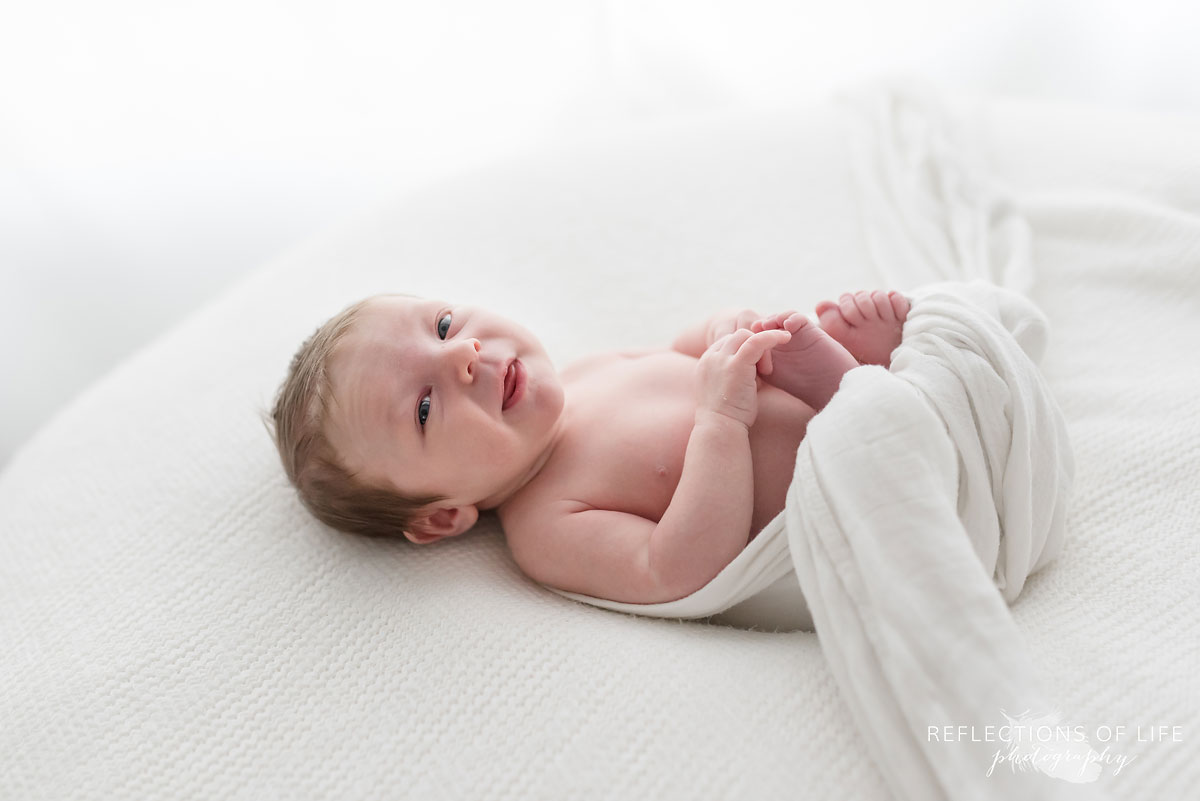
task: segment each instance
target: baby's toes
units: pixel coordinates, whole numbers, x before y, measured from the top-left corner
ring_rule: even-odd
[[[775,330],[784,328],[784,322],[790,312],[781,313],[761,318],[753,323],[751,327],[753,331]]]
[[[855,293],[853,297],[855,305],[861,316],[861,322],[868,322],[877,318],[877,312],[873,298],[872,293],[867,291],[860,291]]]
[[[807,325],[812,324],[807,316],[799,312],[791,312],[782,323],[783,328],[784,328],[794,335]]]
[[[821,301],[815,308],[815,313],[821,328],[827,332],[845,330],[847,323],[843,317],[840,305],[831,301]]]
[[[895,313],[887,293],[877,289],[870,294],[876,317],[884,321],[891,322],[895,322]]]
[[[911,306],[907,298],[899,292],[891,291],[888,294],[890,304],[895,314],[895,319],[901,322],[905,321]]]
[[[835,311],[839,310],[838,304],[832,301],[826,300],[818,302],[815,308],[815,313],[818,318],[822,318],[831,310]]]
[[[848,293],[839,296],[838,306],[842,316],[847,323],[851,325],[855,325],[861,322],[862,314],[855,302],[854,296]]]
[[[839,306],[847,322],[853,326],[859,326],[877,318],[877,312],[870,292],[859,291],[852,294],[848,293],[842,295],[839,299]]]

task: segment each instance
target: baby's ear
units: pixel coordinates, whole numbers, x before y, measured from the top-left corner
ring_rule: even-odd
[[[470,529],[478,519],[479,514],[476,506],[461,506],[459,507],[441,507],[422,512],[412,523],[409,530],[404,532],[405,537],[415,544],[426,544],[445,538],[459,535]]]

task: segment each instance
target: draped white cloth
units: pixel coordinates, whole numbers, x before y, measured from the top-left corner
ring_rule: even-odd
[[[829,405],[813,420],[801,445],[784,515],[792,563],[843,697],[895,795],[905,799],[954,799],[1059,798],[1070,787],[1042,773],[1084,783],[1099,776],[1086,742],[1063,743],[1050,736],[1025,773],[1001,769],[986,777],[997,752],[1009,753],[999,734],[1009,715],[1052,712],[1005,602],[1015,599],[1029,574],[1049,561],[1060,549],[1073,467],[1064,421],[1022,343],[1036,352],[1045,329],[1040,313],[1020,295],[981,284],[936,286],[920,293],[905,327],[904,343],[894,352],[892,371],[866,366],[849,372]],[[971,726],[975,737],[946,742],[945,727]]]

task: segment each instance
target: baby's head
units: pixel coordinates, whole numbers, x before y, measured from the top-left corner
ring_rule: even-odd
[[[562,429],[563,391],[552,363],[538,340],[526,329],[484,309],[401,295],[378,295],[352,305],[325,323],[301,346],[278,393],[273,412],[274,435],[286,472],[313,515],[339,530],[376,536],[403,536],[422,544],[462,533],[474,524],[480,510],[496,507],[525,485],[543,467]]]

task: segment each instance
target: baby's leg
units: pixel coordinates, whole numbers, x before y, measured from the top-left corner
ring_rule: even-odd
[[[900,344],[902,327],[910,307],[908,300],[898,292],[877,291],[871,292],[859,292],[841,295],[838,302],[823,301],[816,306],[816,313],[823,329],[850,352],[859,363],[889,367],[891,352]]]
[[[844,374],[859,365],[849,351],[800,312],[784,312],[776,316],[756,321],[750,329],[754,331],[786,329],[793,335],[788,342],[769,351],[769,367],[760,367],[760,374],[764,381],[797,397],[816,410],[822,410],[836,391]]]

